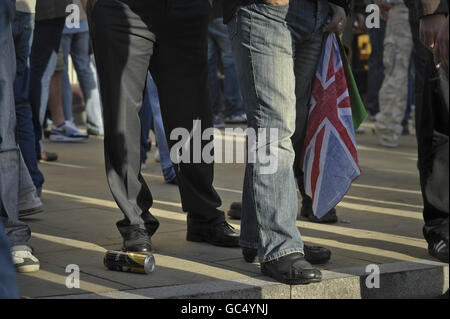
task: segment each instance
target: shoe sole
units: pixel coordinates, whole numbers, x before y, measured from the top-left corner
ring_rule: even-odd
[[[276,280],[281,283],[289,285],[308,285],[314,283],[320,283],[322,280],[322,278],[308,279],[288,279],[275,275],[274,275],[268,271],[267,271],[265,267],[261,267],[261,271],[264,276],[270,277]]]
[[[187,234],[186,240],[190,242],[204,243],[208,243],[215,246],[222,247],[226,247],[230,248],[239,247],[239,244],[237,243],[230,243],[216,242],[212,240],[206,239],[203,236],[199,235]]]
[[[32,209],[21,211],[19,213],[19,218],[25,217],[37,214],[44,212],[45,211],[41,208],[36,208],[38,209]]]
[[[443,256],[436,253],[435,253],[433,249],[429,248],[428,251],[431,256],[444,263],[449,263],[449,257],[448,255],[444,257]]]
[[[40,270],[40,265],[25,265],[21,266],[15,266],[16,272],[21,273],[27,273],[36,272]]]
[[[81,138],[83,137],[77,138],[68,137],[64,136],[52,135],[50,136],[50,140],[51,142],[64,143],[77,143],[84,142],[89,140],[89,138]]]

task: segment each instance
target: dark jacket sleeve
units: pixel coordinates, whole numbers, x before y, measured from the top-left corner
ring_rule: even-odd
[[[329,2],[337,5],[345,9],[347,15],[349,15],[351,12],[351,1],[349,0],[329,0]]]
[[[416,0],[419,15],[422,17],[429,15],[442,14],[448,14],[449,12],[449,0]]]

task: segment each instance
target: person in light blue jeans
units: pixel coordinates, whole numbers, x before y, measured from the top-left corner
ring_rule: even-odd
[[[28,243],[31,236],[30,226],[19,220],[19,197],[32,193],[36,193],[36,189],[24,161],[16,140],[16,119],[14,89],[14,81],[16,74],[16,57],[12,29],[15,2],[10,0],[0,1],[0,218],[8,237],[16,270],[26,272],[39,270],[39,262],[32,254],[32,250]]]
[[[225,117],[225,122],[231,124],[246,123],[246,119],[243,107],[243,103],[240,89],[237,77],[236,67],[234,61],[231,48],[231,44],[228,35],[226,26],[223,22],[223,17],[211,19],[208,29],[208,54],[209,76],[209,83],[213,109],[213,115],[216,116],[222,113]],[[223,86],[223,94],[218,76],[218,66],[220,56],[223,66],[224,79]],[[223,98],[225,106],[223,105]]]
[[[63,52],[65,64],[65,70],[63,73],[63,109],[66,120],[73,122],[72,105],[72,90],[68,72],[68,56],[70,55],[77,74],[78,80],[85,100],[87,121],[87,127],[89,135],[104,136],[104,130],[102,116],[102,109],[96,74],[95,68],[90,57],[90,39],[88,22],[83,10],[81,8],[82,16],[79,27],[70,28],[66,23],[61,40],[61,48]]]
[[[152,124],[158,146],[160,157],[160,162],[164,178],[167,183],[172,184],[176,183],[176,173],[171,159],[162,118],[158,93],[156,85],[149,71],[148,75],[143,105],[140,113],[141,123],[141,163],[144,164],[147,160],[149,133]]]
[[[255,157],[255,163],[247,162],[244,182],[240,245],[246,249],[257,249],[261,265],[262,273],[286,284],[304,284],[321,281],[321,272],[313,268],[304,258],[304,245],[296,223],[298,208],[298,198],[293,168],[295,156],[293,144],[303,143],[313,79],[322,50],[324,31],[330,27],[327,23],[330,11],[330,4],[325,0],[292,0],[285,5],[272,5],[258,1],[253,1],[240,7],[228,23],[228,27],[244,100],[249,126],[259,133],[264,129],[276,129],[278,133],[278,140],[274,141],[277,145],[278,166],[274,174],[264,174],[265,165],[259,156]],[[334,30],[342,30],[345,26],[345,10],[333,4],[334,13],[332,19]],[[264,148],[266,143],[257,138],[256,149]]]
[[[32,111],[29,96],[30,64],[29,59],[33,37],[35,15],[32,13],[16,11],[13,26],[13,34],[17,64],[17,70],[14,84],[17,126],[16,134],[16,138],[28,169],[38,192],[40,195],[44,182],[44,177],[38,166],[35,148],[35,137]]]
[[[15,273],[11,257],[10,249],[7,237],[6,236],[2,224],[0,223],[0,280],[0,299],[18,299],[19,296]]]

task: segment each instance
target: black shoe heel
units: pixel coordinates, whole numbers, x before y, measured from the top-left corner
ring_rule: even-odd
[[[246,262],[248,263],[252,263],[255,261],[257,254],[257,249],[251,248],[246,248],[244,247],[242,251],[243,256]]]
[[[190,233],[188,232],[186,237],[187,241],[194,242],[204,242],[203,236],[201,235]]]

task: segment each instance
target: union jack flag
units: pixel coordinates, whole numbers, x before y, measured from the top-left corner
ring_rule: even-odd
[[[312,93],[307,130],[302,163],[306,193],[312,198],[314,216],[321,218],[341,201],[349,189],[352,183],[361,173],[358,163],[356,136],[352,116],[351,104],[344,70],[338,43],[333,33],[327,39],[323,49],[315,79]]]

